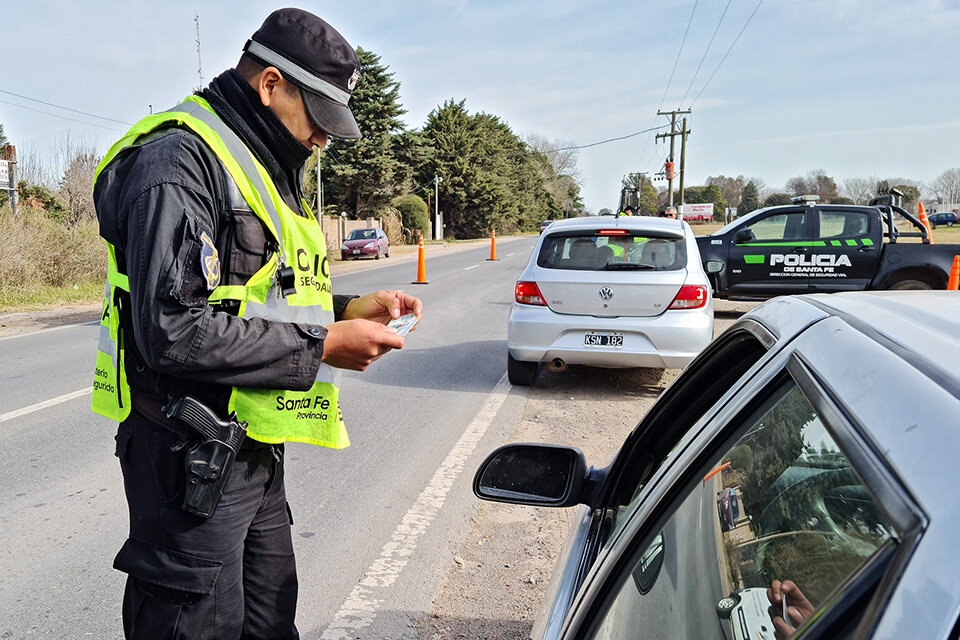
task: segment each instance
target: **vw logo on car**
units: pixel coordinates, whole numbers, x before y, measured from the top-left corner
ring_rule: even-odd
[[[600,299],[606,301],[610,300],[614,296],[614,292],[611,287],[605,286],[600,289],[598,293]]]

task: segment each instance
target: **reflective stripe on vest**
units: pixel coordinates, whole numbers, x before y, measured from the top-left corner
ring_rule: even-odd
[[[270,176],[239,138],[213,112],[203,99],[192,95],[183,104],[168,111],[144,118],[110,149],[97,171],[97,175],[123,149],[160,127],[173,123],[189,129],[209,146],[232,177],[244,199],[279,245],[280,250],[243,285],[220,285],[208,296],[211,304],[233,299],[239,302],[239,317],[305,324],[324,325],[334,322],[331,287],[325,241],[319,224],[308,210],[307,217],[299,216],[284,203]],[[264,442],[275,443],[294,441],[334,448],[350,446],[339,408],[338,371],[325,364],[321,364],[314,383],[308,391],[232,388],[229,409],[237,412],[239,419],[248,422],[247,436]],[[274,277],[278,269],[287,264],[294,268],[296,293],[281,297]],[[112,259],[108,276],[108,296],[112,297],[110,282],[123,278]],[[119,412],[104,411],[95,398],[94,410],[110,417]],[[111,358],[108,350],[98,354],[98,366],[102,357]],[[128,395],[124,403],[129,414]],[[127,386],[122,374],[117,378]]]

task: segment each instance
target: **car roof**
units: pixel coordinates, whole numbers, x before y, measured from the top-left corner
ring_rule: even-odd
[[[960,316],[960,294],[948,291],[863,291],[828,294],[814,294],[780,297],[761,305],[743,317],[758,320],[780,339],[790,339],[805,326],[829,316],[837,316],[868,337],[900,353],[911,354],[912,361],[924,363],[952,381],[956,389],[960,389]]]
[[[940,370],[941,374],[950,378],[960,387],[960,344],[957,337],[960,330],[960,294],[948,291],[864,291],[837,295],[821,294],[808,296],[833,315],[839,315],[876,340],[885,338],[889,347],[895,345]]]
[[[583,217],[558,220],[551,224],[545,234],[554,234],[569,231],[599,229],[624,229],[632,231],[656,232],[666,235],[673,235],[680,237],[684,235],[684,228],[688,225],[680,220],[647,216],[587,216]]]

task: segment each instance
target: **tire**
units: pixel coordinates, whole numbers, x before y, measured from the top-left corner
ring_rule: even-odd
[[[740,597],[736,594],[731,594],[730,596],[723,598],[717,603],[716,608],[718,615],[723,618],[729,618],[733,610],[740,602]]]
[[[375,260],[380,260],[381,255],[380,252],[379,248],[378,246],[375,256]]]
[[[539,362],[531,362],[519,361],[515,359],[508,353],[508,367],[507,365],[508,378],[511,384],[517,386],[533,386],[539,367]]]
[[[390,253],[389,248],[388,248],[385,254],[385,258],[390,258]]]
[[[954,222],[950,221],[949,221],[945,224],[949,227],[952,227],[954,224]]]
[[[890,290],[932,290],[933,288],[928,282],[912,279],[906,279],[891,284],[888,288]]]

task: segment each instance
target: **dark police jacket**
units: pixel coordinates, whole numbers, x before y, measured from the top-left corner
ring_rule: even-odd
[[[201,140],[185,130],[171,129],[152,134],[147,142],[125,150],[98,176],[94,196],[101,236],[117,248],[119,269],[129,276],[131,298],[121,322],[126,336],[126,370],[135,408],[152,418],[168,394],[190,393],[225,417],[231,386],[307,390],[313,383],[322,358],[325,328],[315,336],[307,332],[313,326],[236,317],[236,310],[208,304],[209,289],[200,258],[202,233],[215,240],[221,264],[222,283],[243,284],[266,262],[273,248],[267,245],[268,234],[259,219],[230,191],[236,191],[216,156]],[[235,128],[230,117],[237,118],[236,111],[223,118],[259,156],[276,145],[278,118],[256,103],[258,119],[275,119],[268,124],[246,122]],[[298,213],[302,160],[297,170],[271,174],[287,204]],[[334,296],[334,313],[338,320],[352,296]],[[269,169],[277,166],[276,158],[258,158]]]

